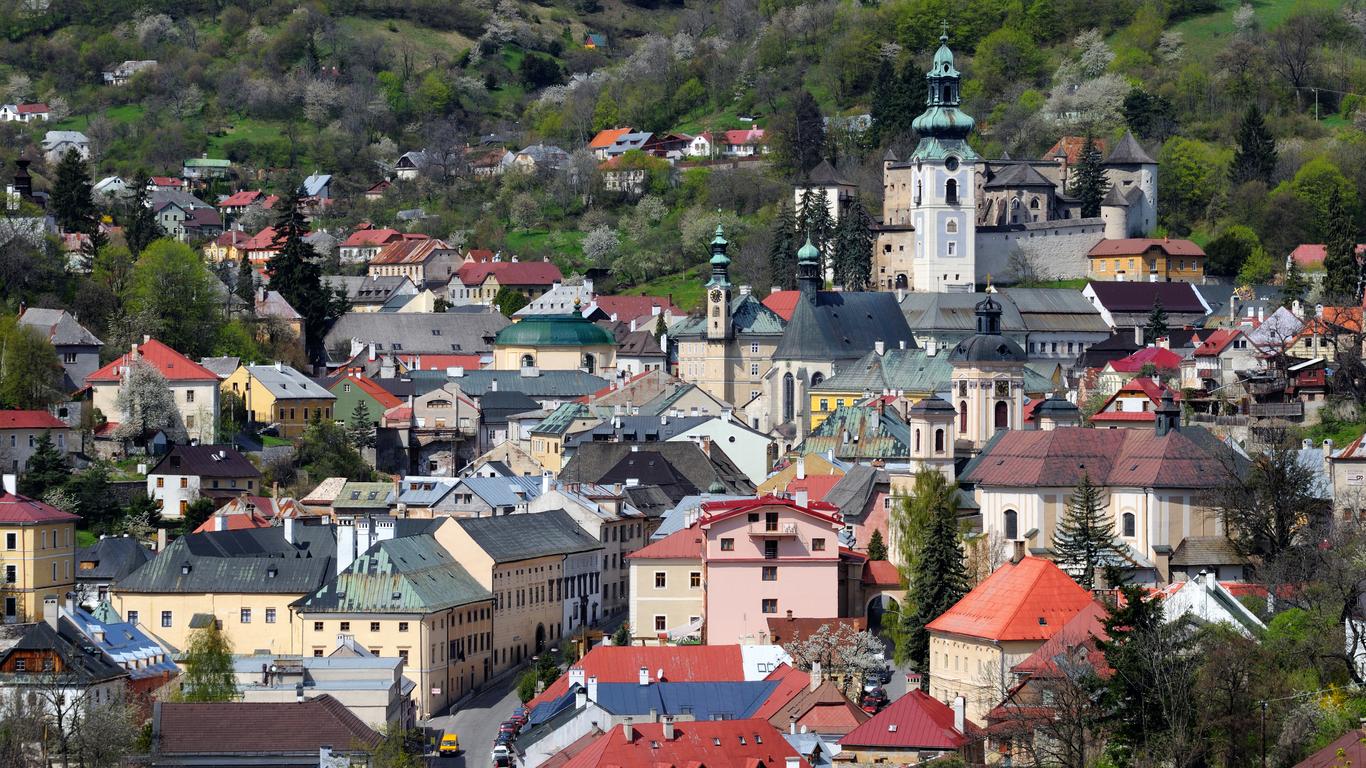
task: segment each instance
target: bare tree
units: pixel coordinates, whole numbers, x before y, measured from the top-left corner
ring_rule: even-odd
[[[1056,766],[1060,768],[1089,768],[1101,753],[1104,744],[1103,711],[1097,706],[1096,693],[1101,679],[1090,659],[1096,650],[1089,637],[1077,637],[1049,661],[1049,666],[1012,685],[1009,681],[993,680],[992,687],[1000,703],[991,710],[989,720],[995,738],[1008,741],[1016,766]]]
[[[1270,37],[1270,64],[1273,70],[1282,77],[1294,91],[1297,108],[1303,108],[1303,91],[1311,72],[1315,48],[1321,41],[1321,31],[1314,18],[1305,14],[1297,14],[1280,26]]]

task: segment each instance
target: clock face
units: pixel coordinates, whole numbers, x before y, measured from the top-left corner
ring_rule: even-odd
[[[949,156],[945,162],[945,166],[948,171],[952,172],[957,170],[959,166],[959,159],[955,156]]]
[[[723,295],[722,291],[718,289],[714,289],[711,293],[711,302],[718,303],[722,301]]]

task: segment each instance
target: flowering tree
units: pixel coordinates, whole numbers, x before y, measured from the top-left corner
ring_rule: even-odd
[[[142,360],[137,360],[130,367],[122,382],[116,401],[120,422],[113,435],[118,440],[141,440],[150,432],[160,430],[172,441],[183,441],[186,437],[186,432],[169,386],[164,378],[154,366]]]
[[[835,681],[846,696],[857,693],[866,678],[872,677],[885,667],[883,643],[872,632],[856,630],[847,623],[824,624],[814,633],[797,639],[783,646],[799,670],[810,671],[818,662],[824,674]]]

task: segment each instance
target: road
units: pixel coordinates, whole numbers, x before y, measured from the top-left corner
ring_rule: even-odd
[[[508,675],[461,706],[453,713],[428,719],[426,726],[431,729],[455,732],[459,736],[462,749],[461,754],[453,758],[430,757],[427,764],[433,768],[486,768],[491,765],[491,749],[500,724],[511,716],[513,711],[520,703],[515,691],[520,672]]]

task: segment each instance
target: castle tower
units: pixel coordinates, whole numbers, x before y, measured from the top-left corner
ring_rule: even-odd
[[[712,255],[710,260],[711,276],[706,285],[707,293],[707,337],[709,341],[730,339],[732,332],[730,318],[731,292],[732,288],[728,276],[729,258],[727,254],[728,242],[724,237],[722,225],[718,224],[710,248]]]
[[[1112,185],[1101,203],[1101,217],[1104,223],[1104,239],[1124,239],[1129,237],[1129,225],[1128,221],[1129,205],[1117,186]]]
[[[956,437],[970,442],[974,450],[980,450],[1000,429],[1022,429],[1024,401],[1024,367],[1027,357],[1023,349],[1001,333],[1001,306],[990,294],[975,306],[977,333],[953,347],[948,356],[952,367],[951,388],[958,413]]]
[[[1156,228],[1158,163],[1147,153],[1130,132],[1126,133],[1104,162],[1108,178],[1113,188],[1118,188],[1129,207],[1127,214],[1127,236],[1149,236]]]
[[[965,141],[975,127],[975,120],[960,110],[960,76],[944,33],[927,77],[926,110],[914,120],[912,126],[921,139],[910,158],[912,193],[911,223],[915,230],[913,284],[914,290],[937,292],[969,292],[974,290],[976,273],[975,243],[976,177],[980,158]]]

